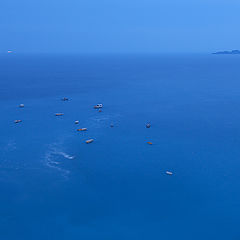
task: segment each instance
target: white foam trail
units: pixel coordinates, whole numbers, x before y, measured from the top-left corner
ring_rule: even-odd
[[[61,156],[67,159],[74,159],[74,156],[72,156],[62,151],[58,151],[54,146],[53,148],[51,144],[49,148],[49,149],[45,154],[44,161],[46,166],[50,168],[52,168],[62,173],[62,174],[66,179],[70,173],[70,171],[59,166],[61,163],[61,162],[56,160],[56,155]],[[55,145],[54,143],[53,145]]]
[[[58,152],[55,154],[58,154],[68,159],[74,159],[74,156],[72,156],[63,152]]]
[[[114,122],[119,121],[119,120],[121,116],[122,115],[117,114],[111,115],[103,115],[99,114],[98,116],[91,117],[88,122],[88,125],[92,128],[101,128],[103,125],[108,123],[109,125],[109,122]]]
[[[4,149],[6,151],[12,151],[16,150],[16,142],[14,140],[10,140],[7,144]]]

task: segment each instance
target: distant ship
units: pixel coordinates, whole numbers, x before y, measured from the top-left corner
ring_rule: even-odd
[[[13,51],[12,50],[8,50],[7,53],[13,53]]]

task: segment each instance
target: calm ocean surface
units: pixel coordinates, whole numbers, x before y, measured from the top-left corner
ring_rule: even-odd
[[[0,195],[0,240],[7,240],[131,240],[174,240],[178,239],[189,240],[215,239],[222,240],[240,240],[239,222],[240,218],[240,56],[194,55],[151,55],[121,56],[36,55],[0,55]],[[93,106],[98,103],[104,103],[103,112],[94,111]],[[76,128],[87,127],[88,132],[77,132]],[[84,141],[94,137],[94,142],[88,145]],[[56,112],[63,112],[65,116],[55,117]],[[144,125],[150,121],[152,126],[149,130]],[[173,176],[166,175],[165,171],[173,171]],[[15,125],[15,119],[20,119],[24,121]],[[61,97],[68,97],[69,101],[61,101]],[[24,108],[17,107],[22,103],[26,104]],[[74,124],[75,119],[80,121],[79,125]],[[154,145],[147,145],[150,140]]]

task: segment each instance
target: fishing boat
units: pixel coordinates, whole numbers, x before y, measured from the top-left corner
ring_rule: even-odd
[[[99,109],[103,107],[103,104],[98,104],[94,106],[95,109]]]
[[[86,140],[87,145],[88,144],[93,142],[95,140],[91,139],[88,139],[90,140]]]
[[[63,116],[65,114],[63,113],[56,113],[55,116]]]
[[[151,126],[150,122],[149,124],[148,122],[146,125],[146,128],[150,128]]]
[[[16,120],[13,122],[18,123],[22,122],[22,120]]]
[[[80,128],[78,129],[76,130],[78,131],[87,131],[87,128]]]

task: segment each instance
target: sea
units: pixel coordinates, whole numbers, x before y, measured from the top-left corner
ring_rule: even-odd
[[[157,240],[213,240],[240,240],[240,55],[184,54],[100,54],[96,55],[66,54],[26,54],[10,53],[0,55],[0,236],[0,240]],[[94,109],[95,104],[103,104],[102,110]],[[85,144],[87,139],[93,139],[93,143]],[[87,131],[76,131],[80,128],[87,128]],[[54,115],[63,112],[63,117]],[[147,123],[151,124],[151,128],[146,128]],[[61,101],[65,96],[69,101]],[[14,120],[23,120],[17,124]],[[18,106],[24,104],[23,109]]]

